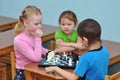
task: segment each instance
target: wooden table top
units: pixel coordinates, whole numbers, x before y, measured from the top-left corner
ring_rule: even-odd
[[[10,17],[0,16],[0,26],[1,26],[12,23],[17,21],[17,19],[11,18]]]
[[[119,55],[120,57],[120,42],[109,41],[107,40],[103,40],[103,43],[107,48],[110,53],[110,58],[112,58]]]
[[[9,30],[3,32],[0,32],[0,49],[11,45],[13,44],[13,29]]]
[[[38,68],[38,63],[31,63],[26,65],[25,66],[25,70],[26,70],[33,73],[38,74],[42,75],[41,76],[53,78],[53,79],[58,80],[65,79],[63,77],[56,73],[52,74],[54,73],[51,73],[49,74],[45,72],[45,68],[39,67]],[[72,69],[64,69],[70,72],[72,72],[74,70]]]
[[[1,32],[14,28],[15,24],[19,21],[18,20],[13,18],[2,16],[0,16],[0,32]]]

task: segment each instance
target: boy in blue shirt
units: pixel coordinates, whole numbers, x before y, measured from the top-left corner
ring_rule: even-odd
[[[66,79],[69,80],[76,80],[80,79],[85,80],[104,80],[104,78],[108,71],[109,57],[109,53],[105,46],[103,44],[102,46],[101,35],[101,28],[98,22],[93,19],[87,19],[83,21],[78,25],[77,32],[80,39],[81,37],[81,41],[82,40],[80,45],[81,45],[82,48],[83,46],[87,48],[88,50],[87,52],[82,55],[81,56],[77,65],[74,71],[73,72],[69,72],[62,69],[56,66],[52,67],[48,67],[46,68],[46,72],[56,72],[58,73]]]

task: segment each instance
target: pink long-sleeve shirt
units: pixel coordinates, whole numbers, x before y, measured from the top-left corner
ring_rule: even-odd
[[[14,42],[14,49],[16,56],[16,68],[19,69],[24,69],[24,65],[25,65],[32,62],[39,62],[42,58],[41,57],[42,55],[46,55],[46,54],[48,51],[48,49],[44,49],[46,48],[42,47],[41,38],[39,38],[32,36],[28,36],[23,33],[20,34],[16,36],[15,35]]]

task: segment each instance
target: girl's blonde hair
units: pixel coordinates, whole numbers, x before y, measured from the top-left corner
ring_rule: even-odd
[[[18,22],[15,26],[14,30],[14,34],[15,36],[22,32],[23,32],[24,28],[24,23],[23,25],[24,21],[25,20],[32,16],[33,15],[39,15],[40,14],[41,15],[42,14],[40,10],[40,9],[35,6],[29,6],[31,5],[27,6],[26,9],[25,7],[21,14],[19,18]]]

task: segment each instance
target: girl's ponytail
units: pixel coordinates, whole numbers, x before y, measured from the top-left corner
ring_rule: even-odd
[[[14,36],[15,36],[21,33],[22,31],[23,33],[24,27],[20,21],[17,21],[19,22],[15,25],[14,32]]]

